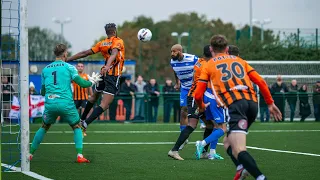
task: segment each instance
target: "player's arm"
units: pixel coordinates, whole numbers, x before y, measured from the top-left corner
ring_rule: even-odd
[[[112,62],[115,60],[117,55],[119,51],[117,48],[113,48],[111,54],[111,55],[108,59],[106,65],[106,69],[109,70]]]
[[[207,66],[207,64],[205,64],[201,69],[201,74],[199,78],[197,83],[194,97],[196,102],[200,109],[204,110],[205,109],[205,105],[203,101],[203,95],[207,87],[207,83],[209,80],[209,74]]]
[[[180,87],[180,81],[176,74],[176,73],[174,70],[175,80],[176,83],[174,87],[177,91]]]
[[[86,57],[95,53],[91,50],[93,49],[88,49],[90,50],[86,50],[78,53],[66,59],[68,60],[65,61],[69,62],[67,61],[71,61]]]
[[[267,105],[271,105],[274,102],[270,92],[267,84],[264,80],[251,66],[247,64],[247,73],[251,81],[256,84],[259,88],[260,91],[264,98]]]
[[[100,50],[101,41],[99,42],[95,45],[95,46],[90,49],[80,52],[66,59],[68,60],[65,61],[69,62],[67,61],[71,61],[86,57],[90,55],[94,54],[101,51]]]

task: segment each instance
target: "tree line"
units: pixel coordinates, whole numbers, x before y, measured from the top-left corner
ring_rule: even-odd
[[[285,39],[280,39],[280,36],[276,34],[271,30],[264,30],[264,41],[260,42],[261,28],[254,26],[253,30],[254,33],[252,39],[249,38],[250,31],[247,24],[238,31],[233,23],[226,23],[219,19],[209,19],[204,15],[193,12],[189,13],[178,13],[170,16],[168,20],[154,22],[152,18],[144,16],[139,16],[130,21],[126,21],[118,26],[118,36],[124,40],[126,48],[126,59],[137,60],[137,65],[136,72],[147,78],[156,77],[166,78],[168,75],[172,78],[172,71],[169,65],[170,55],[170,47],[178,42],[177,37],[170,36],[172,32],[188,32],[190,36],[181,38],[181,44],[183,45],[185,52],[202,56],[202,50],[205,45],[209,44],[210,38],[216,34],[222,34],[226,36],[230,44],[237,45],[240,49],[240,55],[243,59],[250,60],[320,60],[320,50],[315,46],[310,45],[293,33],[288,35]],[[64,43],[71,47],[70,43],[66,41],[63,37],[54,33],[50,30],[37,27],[33,27],[29,29],[29,53],[30,59],[35,59],[37,60],[54,58],[52,50],[56,43]],[[151,42],[141,43],[137,38],[137,31],[142,28],[147,28],[151,30],[153,34]],[[12,46],[14,40],[7,37],[2,37],[2,59],[9,58],[10,53],[3,54],[4,50],[10,51],[15,48]],[[99,53],[94,55],[87,58],[89,59],[104,59]],[[93,45],[106,37],[104,36],[97,38]],[[138,60],[141,56],[141,62]]]

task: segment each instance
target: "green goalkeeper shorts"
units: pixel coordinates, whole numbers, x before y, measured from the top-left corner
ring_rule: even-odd
[[[63,120],[64,122],[68,122],[68,124],[72,126],[78,124],[80,121],[79,113],[78,112],[73,101],[58,100],[53,102],[47,103],[45,103],[45,108],[43,116],[43,120],[45,124],[49,125],[50,124],[54,124],[59,116],[60,116],[60,120]]]

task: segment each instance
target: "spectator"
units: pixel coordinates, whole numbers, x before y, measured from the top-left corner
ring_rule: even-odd
[[[149,118],[150,122],[156,122],[157,120],[158,109],[159,101],[159,97],[160,93],[158,87],[158,86],[155,79],[150,79],[149,83],[145,86],[146,91],[149,96],[149,108],[148,106],[149,112]]]
[[[299,121],[303,122],[311,113],[311,110],[310,105],[308,99],[309,99],[307,91],[307,85],[303,85],[299,90],[299,105],[300,113],[299,113],[301,116],[301,120]]]
[[[135,87],[131,82],[131,78],[129,77],[127,77],[124,83],[122,83],[120,90],[121,95],[125,98],[121,99],[123,100],[124,106],[126,110],[126,120],[130,120],[131,111],[132,105],[132,98],[134,97]]]
[[[163,91],[164,95],[163,95],[164,113],[164,123],[168,123],[170,121],[171,111],[173,109],[174,101],[172,100],[173,96],[172,93],[175,92],[174,85],[173,87],[172,80],[168,78],[164,87],[163,86]]]
[[[315,121],[320,121],[320,81],[317,81],[317,82],[313,90],[313,97],[314,111]]]
[[[260,121],[263,122],[269,122],[270,116],[269,110],[267,105],[261,92],[260,90],[259,93],[259,99],[260,115]],[[266,115],[266,119],[264,119],[264,115]],[[270,86],[269,89],[270,91]]]
[[[35,86],[33,82],[30,82],[29,87],[29,94],[32,95],[38,95],[40,94],[36,91]]]
[[[297,98],[298,91],[298,87],[297,82],[294,78],[291,83],[289,87],[288,88],[287,101],[289,105],[290,109],[290,120],[292,123],[295,115],[296,105],[298,97]]]
[[[144,105],[145,107],[144,99],[144,95],[145,91],[144,86],[145,88],[146,83],[147,82],[143,81],[143,77],[140,74],[137,78],[137,81],[135,82],[136,90],[135,108],[135,119],[143,120],[144,118]]]
[[[1,79],[2,85],[1,89],[2,93],[2,98],[1,96],[2,102],[2,108],[1,106],[2,112],[3,120],[9,122],[9,115],[11,108],[11,103],[13,95],[12,96],[13,92],[15,92],[12,86],[9,82],[8,80],[8,76],[2,76]]]
[[[273,95],[274,102],[277,107],[278,107],[282,114],[282,121],[286,120],[285,119],[285,100],[284,93],[288,92],[288,90],[287,86],[283,83],[281,75],[278,75],[277,78],[277,82],[273,84],[271,88],[271,92]]]

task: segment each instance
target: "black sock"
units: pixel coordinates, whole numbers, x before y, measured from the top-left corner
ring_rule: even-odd
[[[184,143],[189,136],[194,130],[191,126],[187,126],[180,134],[178,140],[177,139],[176,143],[173,148],[172,151],[178,151],[180,146]]]
[[[239,163],[241,163],[248,172],[255,178],[256,178],[261,175],[262,175],[262,173],[257,166],[256,162],[255,161],[251,155],[246,151],[243,151],[238,154],[238,159]]]
[[[241,164],[239,162],[235,157],[234,157],[232,153],[232,149],[230,145],[227,149],[227,154],[228,154],[235,165],[236,167]]]
[[[99,106],[97,106],[93,111],[91,115],[86,119],[86,123],[89,125],[91,123],[104,112],[103,108],[102,108]]]
[[[203,140],[206,138],[212,133],[213,129],[214,128],[210,129],[212,128],[205,128],[205,130],[203,136]],[[210,144],[207,144],[204,148],[205,151],[208,152],[208,149]]]
[[[83,120],[85,120],[88,114],[92,108],[94,104],[89,101],[87,101],[84,112],[82,113],[81,118]]]

